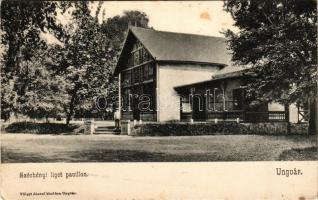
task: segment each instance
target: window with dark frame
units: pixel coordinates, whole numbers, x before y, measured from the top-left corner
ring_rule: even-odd
[[[136,68],[134,68],[133,71],[133,75],[134,79],[133,77],[133,83],[137,83],[141,80],[139,80],[140,76],[140,72],[139,69],[141,68],[138,67]]]
[[[245,95],[244,89],[240,88],[236,88],[238,89],[234,89],[232,90],[233,98],[233,110],[242,110],[243,108],[244,100],[245,99],[244,95],[245,97],[244,93]]]
[[[143,57],[143,48],[142,48],[138,51],[139,57],[139,64],[143,63],[144,62]]]
[[[154,99],[155,101],[155,96],[153,88],[153,85],[151,84],[145,84],[143,87],[143,94],[148,96],[149,97],[150,103],[149,110],[147,111],[153,111],[154,109],[155,104]]]
[[[148,73],[149,73],[148,70],[148,64],[147,64],[143,66],[143,78],[144,80],[148,80],[148,76],[149,78]]]
[[[153,72],[154,74],[153,70],[154,72],[153,66],[154,64],[153,63],[149,63],[148,66],[148,76],[149,78],[153,78]]]

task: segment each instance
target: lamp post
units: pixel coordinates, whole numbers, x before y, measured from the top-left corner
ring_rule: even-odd
[[[119,95],[118,102],[118,106],[119,116],[121,116],[121,73],[119,73],[118,76],[118,97]]]

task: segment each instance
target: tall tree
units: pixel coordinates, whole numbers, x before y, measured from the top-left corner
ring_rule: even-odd
[[[225,31],[229,42],[229,47],[233,52],[232,60],[239,65],[251,65],[253,71],[256,75],[248,86],[248,91],[255,94],[262,101],[276,101],[287,104],[299,101],[310,101],[310,109],[309,132],[312,133],[317,132],[316,122],[317,74],[317,5],[315,0],[300,1],[298,0],[271,0],[265,1],[243,0],[227,0],[224,5],[225,10],[230,13],[235,21],[234,25],[239,28],[239,32],[235,33],[229,30]]]
[[[149,19],[145,12],[136,11],[130,10],[132,11],[124,11],[123,15],[117,15],[111,18],[110,18],[103,22],[102,27],[103,31],[112,42],[112,44],[118,54],[119,54],[126,36],[129,26],[134,26],[146,28],[149,28]]]
[[[111,49],[110,41],[105,34],[101,31],[101,26],[98,22],[97,18],[92,16],[89,7],[89,2],[72,2],[71,5],[73,7],[72,16],[72,23],[67,29],[68,39],[61,51],[62,53],[59,66],[60,68],[59,73],[64,75],[69,87],[66,88],[68,96],[65,108],[66,118],[67,118],[66,123],[68,124],[73,116],[77,113],[85,113],[85,111],[90,110],[96,97],[104,95],[108,84],[111,73],[111,65],[116,57],[112,48]]]
[[[58,45],[49,45],[48,48],[42,49],[38,49],[35,55],[28,61],[26,61],[21,64],[23,67],[21,72],[24,76],[17,82],[23,82],[24,86],[24,95],[18,97],[16,102],[19,109],[20,113],[28,116],[32,118],[49,117],[56,117],[62,115],[64,111],[64,106],[66,102],[67,98],[66,89],[68,85],[65,80],[64,76],[56,74],[55,69],[50,67],[55,63],[54,59],[56,54],[60,48]]]
[[[56,9],[60,6],[58,2],[22,1],[15,1],[5,0],[1,2],[1,33],[2,31],[1,48],[3,51],[1,62],[1,114],[6,120],[12,112],[21,112],[16,101],[25,94],[26,83],[25,78],[25,73],[29,71],[24,69],[27,65],[24,62],[30,61],[39,48],[45,48],[46,44],[40,36],[41,33],[49,31],[55,34],[58,38],[62,38],[62,29],[60,25],[56,23]]]

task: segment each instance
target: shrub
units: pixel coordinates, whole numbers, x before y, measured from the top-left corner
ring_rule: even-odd
[[[10,133],[24,133],[43,134],[55,134],[72,133],[76,133],[81,128],[79,125],[70,125],[55,123],[44,123],[24,122],[17,122],[9,125],[5,128],[5,132]]]
[[[174,136],[197,135],[205,135],[228,134],[240,134],[244,127],[243,125],[229,122],[230,123],[220,123],[216,124],[212,123],[196,123],[192,124],[188,123],[153,123],[147,124],[137,125],[133,128],[132,133],[136,135],[143,136]]]
[[[287,134],[287,123],[281,122],[255,123],[243,123],[239,124],[235,122],[221,122],[216,124],[214,123],[185,123],[180,122],[176,123],[150,123],[138,125],[132,128],[132,134],[139,136],[176,136],[199,135],[215,135],[238,134],[259,134],[278,135],[282,135]],[[295,134],[295,130],[290,133]]]
[[[291,124],[291,133],[294,134],[308,134],[308,123],[305,123],[301,124]]]

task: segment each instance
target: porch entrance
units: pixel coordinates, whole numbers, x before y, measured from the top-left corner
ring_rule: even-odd
[[[193,100],[192,113],[192,117],[194,121],[206,121],[206,103],[205,99],[194,96],[192,102]]]

